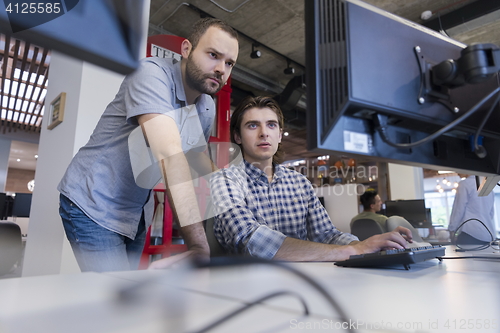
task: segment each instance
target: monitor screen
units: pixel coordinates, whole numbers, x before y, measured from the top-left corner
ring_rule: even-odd
[[[12,216],[13,197],[4,193],[0,193],[0,220],[6,220],[9,218],[8,217]]]
[[[139,59],[143,56],[141,48],[146,35],[145,31],[147,18],[145,0],[56,0],[51,2],[30,3],[0,2],[0,31],[13,37],[64,53],[68,55],[123,74],[131,73],[139,65]]]
[[[323,154],[332,154],[358,157],[436,169],[444,168],[471,174],[490,175],[500,174],[500,126],[500,108],[495,101],[499,86],[497,70],[479,83],[456,84],[442,83],[435,79],[436,66],[450,59],[460,59],[467,46],[422,26],[357,0],[305,0],[308,149]],[[483,159],[477,155],[478,150],[472,148],[471,142],[490,108],[492,112],[480,133],[487,155]],[[433,138],[428,137],[450,124],[454,126]]]
[[[32,194],[30,193],[16,193],[13,204],[12,209],[12,216],[15,217],[29,217],[30,215],[30,211],[32,198]]]
[[[0,220],[5,220],[7,216],[7,204],[6,197],[7,197],[6,193],[0,193]]]
[[[325,203],[324,197],[318,197],[319,200],[323,207],[326,208]]]
[[[396,215],[405,218],[409,222],[415,227],[420,228],[432,227],[432,224],[430,220],[428,220],[428,213],[426,208],[424,199],[417,199],[415,200],[407,200],[387,201],[385,202],[386,208],[386,214],[388,217]]]

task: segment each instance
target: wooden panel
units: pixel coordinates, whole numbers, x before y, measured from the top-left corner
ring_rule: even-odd
[[[8,171],[5,189],[6,192],[25,193],[32,193],[28,190],[27,183],[35,178],[35,171],[31,170],[26,170],[10,168],[9,167]]]

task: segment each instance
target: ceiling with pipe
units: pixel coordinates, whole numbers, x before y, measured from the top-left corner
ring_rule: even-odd
[[[151,0],[148,35],[171,34],[186,37],[193,23],[201,17],[210,16],[225,20],[240,33],[240,54],[232,75],[233,105],[249,94],[279,97],[287,86],[294,85],[299,96],[293,105],[286,108],[286,130],[289,134],[284,140],[286,159],[292,159],[318,155],[306,151],[305,145],[305,123],[306,101],[301,76],[305,71],[304,0]],[[0,134],[13,131],[39,132],[42,116],[50,59],[50,50],[0,34],[0,61],[1,111]],[[500,46],[500,1],[482,0],[366,0],[365,2],[414,22],[431,27],[463,43],[492,43]],[[261,58],[250,57],[253,50],[260,50]],[[295,73],[286,73],[286,69],[292,67]]]

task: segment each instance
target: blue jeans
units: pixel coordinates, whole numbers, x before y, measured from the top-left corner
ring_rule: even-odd
[[[113,271],[134,270],[138,268],[139,261],[143,250],[146,236],[145,228],[144,213],[142,216],[138,228],[137,234],[134,240],[127,237],[107,229],[94,222],[76,205],[65,196],[60,194],[60,207],[59,212],[62,219],[66,235],[71,245],[76,258],[82,272],[89,271],[103,272],[106,271]]]

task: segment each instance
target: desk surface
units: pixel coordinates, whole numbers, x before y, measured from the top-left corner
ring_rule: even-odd
[[[298,292],[310,307],[311,317],[302,317],[302,305],[295,298],[288,296],[279,297],[240,315],[213,332],[279,332],[332,330],[347,324],[337,323],[339,316],[316,290],[286,270],[266,265],[252,265],[241,267],[192,270],[182,269],[163,271],[146,271],[78,274],[17,278],[0,280],[0,332],[169,332],[192,331],[203,327],[228,312],[269,293],[284,290]],[[351,327],[363,332],[500,332],[499,314],[500,310],[500,260],[492,261],[470,259],[458,260],[433,260],[413,265],[409,271],[402,269],[374,269],[338,267],[330,263],[297,263],[289,264],[314,278],[337,300],[348,316]],[[129,302],[118,302],[118,293],[123,289],[134,290]],[[473,253],[457,254],[449,247],[446,256],[469,256]],[[482,251],[481,254],[500,256],[492,251]]]

